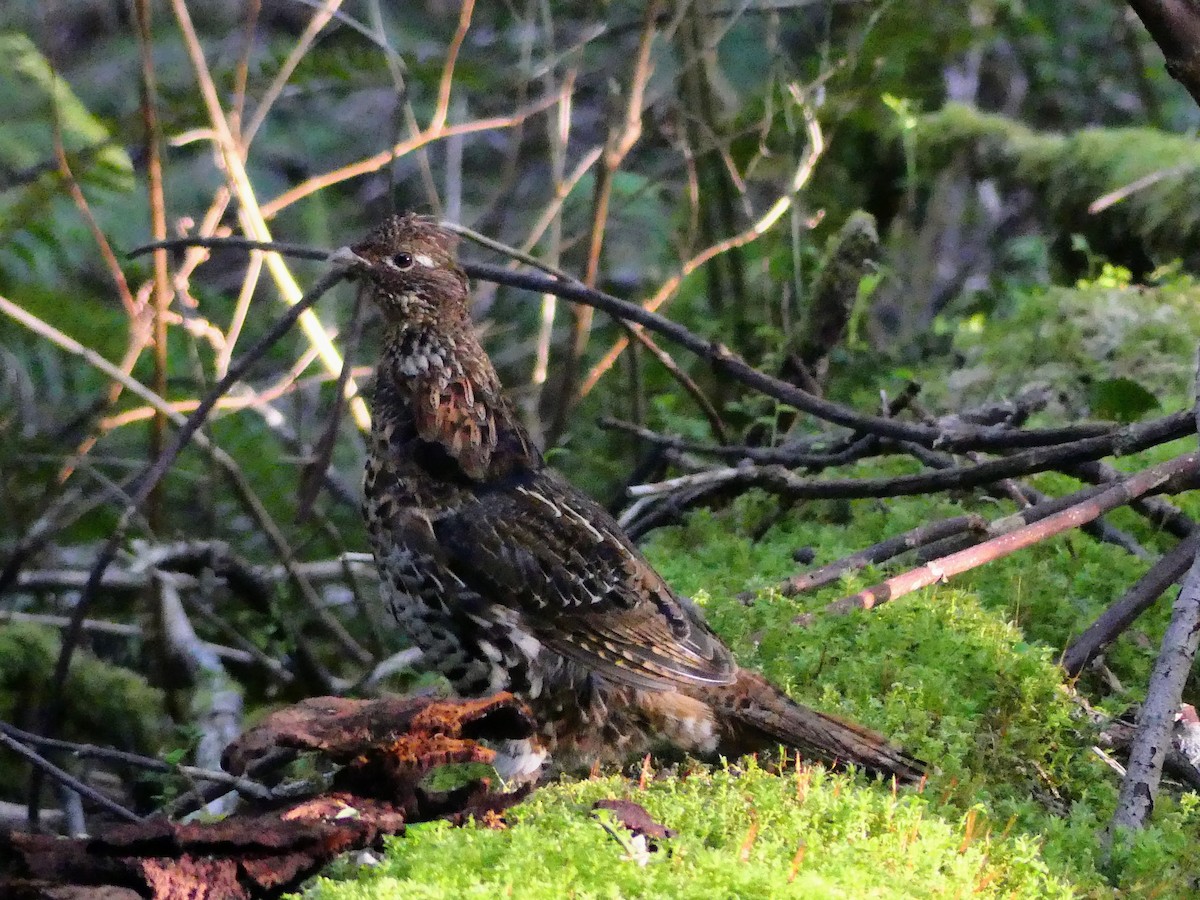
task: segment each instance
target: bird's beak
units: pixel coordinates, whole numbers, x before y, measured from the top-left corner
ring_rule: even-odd
[[[331,266],[348,271],[365,271],[371,267],[370,261],[361,256],[348,246],[344,246],[335,250],[327,256],[327,261]]]

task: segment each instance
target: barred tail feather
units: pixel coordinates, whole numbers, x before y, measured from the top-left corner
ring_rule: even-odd
[[[796,750],[805,758],[838,767],[853,765],[871,773],[895,778],[902,784],[918,783],[925,774],[925,764],[892,744],[880,734],[857,724],[795,703],[780,690],[760,676],[743,670],[734,684],[715,690],[720,697],[712,703],[727,739],[720,749],[727,757],[771,749],[781,744]]]

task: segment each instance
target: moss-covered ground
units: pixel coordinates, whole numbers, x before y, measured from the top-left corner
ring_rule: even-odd
[[[756,541],[750,537],[776,504],[753,491],[721,511],[695,510],[682,526],[657,531],[645,549],[673,586],[698,599],[744,665],[760,668],[802,701],[873,725],[931,764],[932,774],[921,792],[807,768],[773,774],[746,760],[715,769],[695,767],[651,780],[646,787],[616,775],[548,786],[508,814],[505,830],[419,825],[391,843],[381,864],[367,869],[344,864],[310,889],[321,900],[378,897],[668,897],[1191,896],[1200,875],[1200,812],[1195,794],[1164,791],[1151,826],[1107,859],[1101,841],[1116,799],[1119,779],[1093,752],[1094,734],[1074,694],[1115,713],[1139,701],[1169,609],[1161,601],[1110,649],[1106,663],[1124,689],[1090,674],[1070,685],[1055,660],[1066,644],[1145,571],[1148,563],[1076,531],[875,610],[796,626],[795,617],[880,578],[882,570],[862,571],[811,595],[785,599],[771,588],[796,570],[794,551],[811,546],[818,565],[929,521],[973,511],[994,518],[1013,511],[1009,500],[977,494],[800,504]],[[1001,317],[961,323],[952,343],[961,365],[989,370],[994,387],[927,381],[949,406],[1016,392],[1029,378],[1045,380],[1065,396],[1081,396],[1070,381],[1123,377],[1154,386],[1164,408],[1185,404],[1195,337],[1194,289],[1188,282],[1158,291],[1125,287],[1118,279],[1019,300]],[[606,797],[632,798],[678,834],[647,856],[612,836],[589,811],[593,800]],[[1128,509],[1109,517],[1155,552],[1171,545]],[[912,461],[893,457],[838,473],[868,477],[915,470]],[[1066,476],[1045,475],[1033,482],[1048,493],[1063,494],[1079,486]],[[1188,449],[1180,442],[1118,463],[1137,467]],[[759,593],[750,606],[736,599],[747,588]],[[1196,515],[1200,506],[1184,496],[1178,501]],[[1070,415],[1088,415],[1085,399]]]

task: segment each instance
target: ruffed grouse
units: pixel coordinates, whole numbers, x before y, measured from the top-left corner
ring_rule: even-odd
[[[386,601],[399,624],[424,652],[422,664],[445,675],[464,697],[508,689],[529,704],[540,724],[540,744],[505,747],[497,767],[505,777],[535,777],[547,751],[558,769],[577,770],[670,747],[703,756],[735,755],[787,745],[809,758],[860,767],[909,782],[921,777],[921,764],[868,729],[798,705],[759,675],[740,668],[691,602],[673,592],[605,511],[546,465],[507,399],[469,318],[468,281],[455,260],[456,237],[426,218],[393,217],[352,249],[366,264],[367,290],[385,317],[386,333],[374,391],[373,430],[364,483],[364,510]]]

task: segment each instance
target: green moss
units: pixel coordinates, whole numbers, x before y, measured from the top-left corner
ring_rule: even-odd
[[[720,770],[653,782],[644,792],[618,778],[560,785],[541,791],[509,816],[514,825],[506,830],[452,829],[440,824],[416,826],[390,846],[386,864],[350,882],[320,881],[312,895],[330,900],[375,897],[743,897],[927,897],[977,893],[981,896],[1069,897],[1069,886],[1049,873],[1032,840],[990,836],[991,825],[978,815],[941,817],[928,797],[866,786],[852,779],[809,770],[775,776],[750,765],[744,771]],[[628,796],[678,833],[640,863],[629,847],[613,839],[588,811],[594,799]]]
[[[60,735],[67,739],[152,753],[157,750],[164,723],[162,695],[141,677],[126,669],[103,662],[88,652],[80,651],[75,654],[63,695]],[[46,702],[59,647],[57,632],[46,628],[22,623],[0,626],[0,719],[24,726],[36,724]],[[5,759],[5,768],[0,771],[0,784],[15,786],[25,782],[14,761]]]
[[[977,177],[995,178],[1011,186],[1030,189],[1061,233],[1086,232],[1103,245],[1116,247],[1137,239],[1151,257],[1164,261],[1194,256],[1200,225],[1200,189],[1195,174],[1200,165],[1200,148],[1192,138],[1149,128],[1089,128],[1066,134],[1036,131],[1003,116],[949,103],[942,110],[917,118],[917,169],[922,178],[947,167],[955,160],[967,159]],[[1095,200],[1147,178],[1155,179],[1094,215],[1087,209]]]

